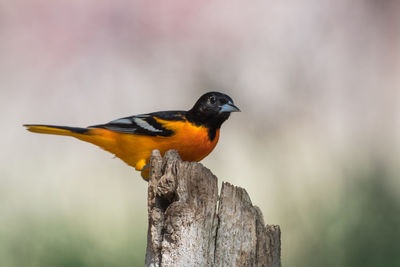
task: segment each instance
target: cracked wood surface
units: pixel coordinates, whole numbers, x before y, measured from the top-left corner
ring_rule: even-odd
[[[152,151],[151,166],[148,193],[148,206],[149,222],[146,257],[146,266],[257,266],[280,267],[280,228],[276,225],[265,225],[262,215],[258,207],[252,205],[250,198],[245,190],[223,182],[217,211],[218,197],[218,180],[211,172],[200,163],[190,162],[182,162],[176,151],[167,151],[163,159],[158,151]]]

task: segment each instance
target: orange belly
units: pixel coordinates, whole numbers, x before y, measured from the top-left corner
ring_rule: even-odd
[[[145,165],[149,164],[152,150],[156,149],[160,151],[163,156],[166,151],[173,149],[177,150],[183,161],[200,161],[205,157],[213,150],[217,143],[219,138],[219,128],[215,137],[211,142],[208,136],[208,129],[202,126],[196,126],[184,121],[176,121],[172,122],[158,119],[157,120],[164,127],[171,130],[176,133],[169,137],[155,136],[147,136],[114,132],[106,129],[96,128],[92,128],[89,135],[77,135],[76,138],[92,143],[112,153],[137,170],[142,170]]]

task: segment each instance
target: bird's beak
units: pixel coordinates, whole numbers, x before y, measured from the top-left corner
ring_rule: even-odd
[[[232,103],[230,102],[227,103],[221,106],[221,108],[219,112],[219,113],[230,112],[240,112],[241,110]]]

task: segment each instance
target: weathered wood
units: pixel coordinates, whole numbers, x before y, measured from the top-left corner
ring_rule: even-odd
[[[148,240],[146,256],[146,266],[257,266],[280,267],[280,231],[279,226],[265,226],[262,215],[258,207],[253,206],[247,192],[243,189],[223,182],[217,213],[218,193],[217,179],[209,170],[199,163],[189,162],[182,162],[176,151],[168,151],[163,159],[158,151],[153,151],[152,155],[148,194],[148,209],[149,217]]]
[[[280,266],[280,231],[279,226],[265,226],[262,214],[258,207],[252,205],[250,198],[245,190],[241,188],[223,182],[221,192],[218,213],[219,221],[217,227],[215,262],[215,266],[271,266],[276,267]]]

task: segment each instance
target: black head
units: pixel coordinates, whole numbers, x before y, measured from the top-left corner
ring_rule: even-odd
[[[211,128],[216,130],[221,126],[223,122],[229,118],[231,112],[237,112],[241,110],[234,105],[232,98],[225,94],[217,92],[210,92],[201,96],[195,104],[192,109],[188,111],[189,119],[193,122],[199,125],[205,125]]]

